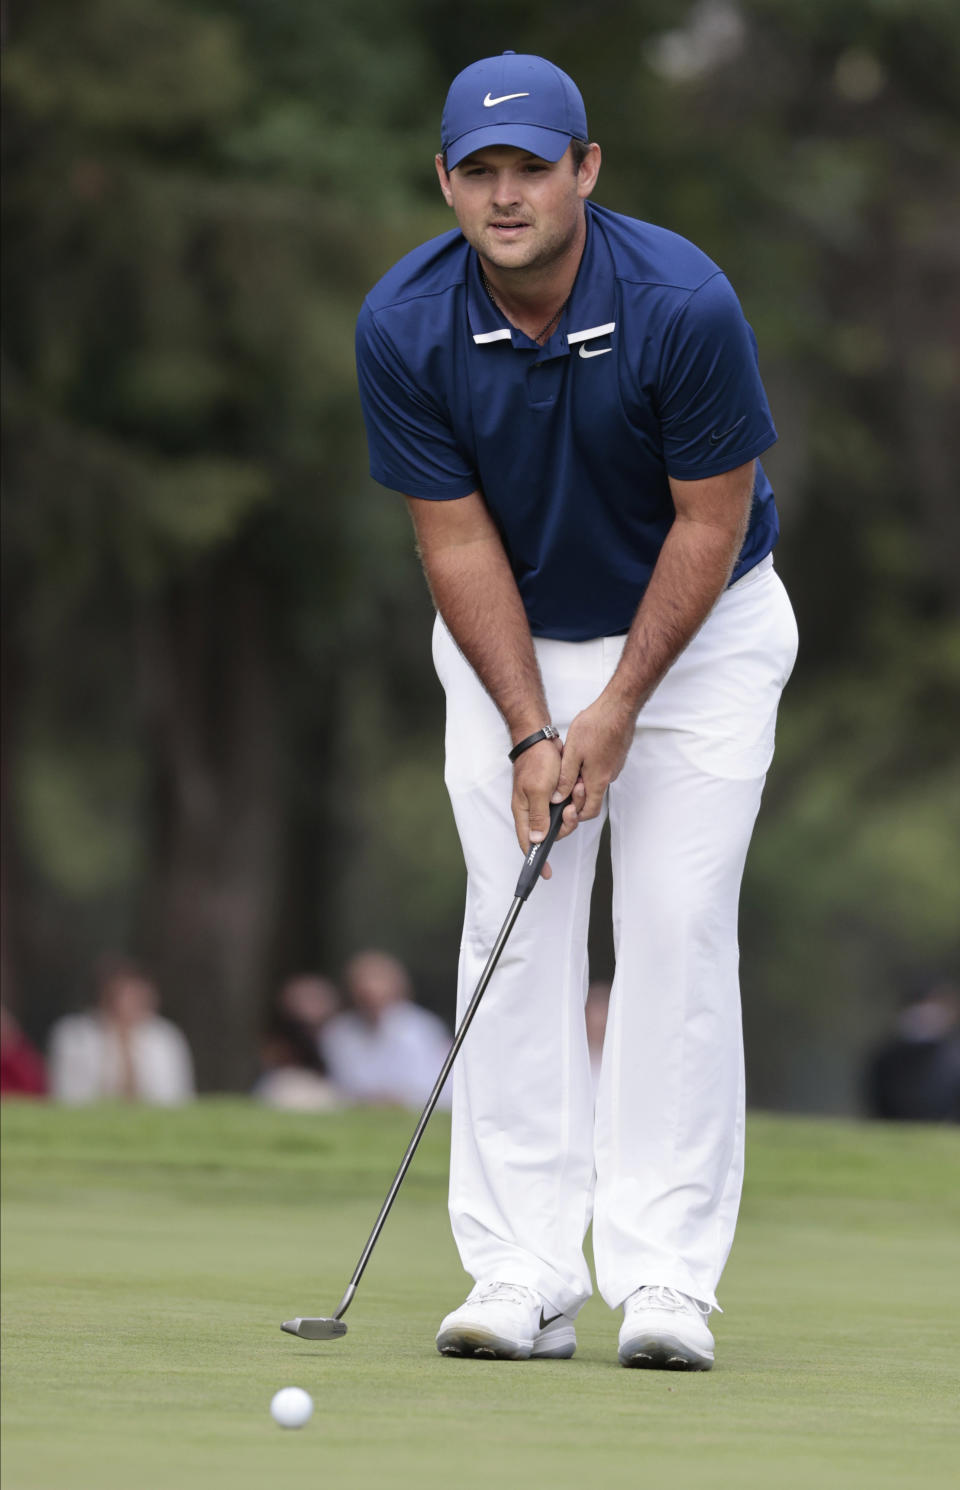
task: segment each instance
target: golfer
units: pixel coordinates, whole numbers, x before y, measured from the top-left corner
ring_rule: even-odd
[[[551,805],[573,795],[542,887],[523,911],[455,1069],[449,1206],[455,1240],[474,1290],[441,1324],[436,1344],[443,1354],[518,1359],[573,1355],[576,1314],[592,1291],[582,1243],[592,1218],[596,1279],[605,1302],[623,1312],[618,1359],[627,1366],[709,1370],[715,1357],[709,1319],[734,1232],[743,1175],[744,1085],[738,978],[737,909],[743,866],[774,744],[775,711],[797,651],[794,615],[771,561],[778,525],[772,489],[757,459],[777,439],[758,371],[755,341],[725,274],[703,253],[675,233],[592,205],[601,159],[576,84],[548,60],[510,53],[473,63],[454,80],[446,101],[436,173],[459,227],[407,254],[369,293],[358,322],[358,371],[374,479],[406,495],[437,616],[432,645],[447,704],[445,775],[469,874],[459,982],[460,1015],[497,935],[522,848],[543,839]],[[616,968],[595,1103],[584,1013],[589,905],[602,822],[610,814]]]

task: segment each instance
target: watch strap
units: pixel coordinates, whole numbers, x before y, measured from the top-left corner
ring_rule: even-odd
[[[541,741],[558,739],[560,732],[554,725],[549,724],[518,742],[509,752],[509,760],[514,763],[525,751]]]

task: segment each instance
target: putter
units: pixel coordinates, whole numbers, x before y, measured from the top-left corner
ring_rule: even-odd
[[[543,840],[531,847],[525,858],[515,892],[515,897],[469,1004],[455,1035],[450,1049],[347,1287],[333,1315],[328,1317],[299,1317],[283,1322],[281,1330],[308,1340],[329,1340],[341,1337],[348,1331],[343,1317],[354,1297],[357,1287],[451,1069],[522,906],[530,894],[560,830],[563,811],[572,799],[569,795],[564,802],[550,805],[550,825]]]

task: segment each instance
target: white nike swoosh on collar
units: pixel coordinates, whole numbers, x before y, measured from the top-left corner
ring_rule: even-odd
[[[581,357],[586,358],[598,356],[613,350],[609,347],[593,350],[588,350],[584,344],[590,340],[613,333],[616,327],[616,322],[611,322],[582,330],[568,333],[567,338],[568,347],[580,343],[579,352]]]
[[[493,99],[488,91],[483,101],[483,107],[488,108],[493,107],[506,101],[530,96],[529,92],[521,92],[508,95],[504,95]]]

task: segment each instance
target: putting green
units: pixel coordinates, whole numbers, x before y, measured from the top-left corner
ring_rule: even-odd
[[[337,1343],[307,1344],[280,1332],[281,1319],[335,1308],[414,1124],[411,1115],[379,1111],[315,1117],[272,1113],[243,1102],[209,1100],[175,1113],[105,1107],[76,1112],[18,1103],[4,1107],[4,1490],[261,1490],[268,1486],[341,1486],[364,1490],[543,1486],[574,1490],[663,1485],[711,1490],[877,1490],[955,1486],[958,1449],[960,1132],[754,1116],[750,1125],[747,1185],[738,1240],[721,1290],[726,1313],[716,1324],[718,1366],[705,1376],[623,1371],[615,1362],[617,1319],[595,1299],[579,1317],[579,1350],[573,1361],[514,1364],[441,1360],[431,1340],[439,1319],[466,1291],[445,1215],[446,1123],[439,1117],[429,1130],[348,1316],[349,1334]],[[317,1408],[305,1430],[285,1433],[267,1415],[271,1394],[287,1383],[304,1386]]]

